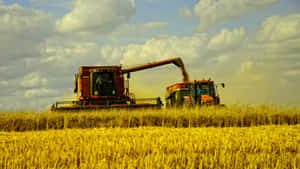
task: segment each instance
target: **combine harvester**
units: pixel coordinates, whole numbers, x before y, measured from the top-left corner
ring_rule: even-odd
[[[124,69],[120,66],[84,66],[80,67],[80,71],[75,75],[74,86],[74,93],[77,93],[77,100],[73,101],[63,101],[57,102],[51,106],[51,111],[78,110],[92,110],[96,109],[119,108],[160,108],[164,105],[159,97],[155,98],[150,98],[136,99],[134,95],[129,92],[129,83],[130,73],[169,64],[173,64],[181,69],[183,77],[183,83],[178,83],[167,88],[166,103],[168,107],[174,107],[187,105],[188,106],[192,106],[206,104],[211,104],[216,105],[220,103],[219,97],[216,93],[216,87],[213,81],[209,80],[193,81],[189,81],[189,76],[180,57],[166,60],[157,62],[149,63],[142,65]],[[126,80],[123,75],[128,75]]]

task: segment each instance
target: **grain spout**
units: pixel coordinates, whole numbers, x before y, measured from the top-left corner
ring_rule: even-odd
[[[189,81],[189,76],[187,71],[186,70],[184,65],[182,64],[181,68],[183,77],[183,81],[184,83]]]

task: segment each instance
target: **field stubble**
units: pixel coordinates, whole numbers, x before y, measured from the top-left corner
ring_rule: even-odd
[[[128,128],[75,129],[17,132],[0,132],[0,168],[79,168],[83,169],[88,168],[97,168],[101,169],[110,168],[154,168],[158,169],[169,168],[229,168],[233,169],[248,168],[253,168],[291,169],[300,168],[300,125],[289,126],[285,125],[277,126],[272,125],[266,126],[239,128],[241,127],[217,128],[212,127],[204,128],[176,128],[154,127]]]

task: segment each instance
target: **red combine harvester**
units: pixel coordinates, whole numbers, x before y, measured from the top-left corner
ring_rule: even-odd
[[[160,66],[168,64],[174,64],[181,68],[184,77],[183,81],[185,82],[189,81],[187,72],[185,70],[183,62],[180,58],[175,58],[157,62],[155,62],[146,64],[129,68],[123,69],[121,65],[119,66],[84,66],[80,67],[80,72],[75,75],[74,88],[74,93],[77,93],[77,101],[63,101],[57,102],[51,106],[51,110],[55,111],[60,110],[81,110],[92,109],[115,108],[161,108],[162,102],[160,98],[152,98],[136,99],[133,94],[129,92],[129,83],[130,73]],[[127,74],[127,79],[124,78],[124,74]]]

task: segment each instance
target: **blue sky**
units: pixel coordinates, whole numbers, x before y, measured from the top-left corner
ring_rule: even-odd
[[[300,35],[300,1],[295,0],[162,0],[34,0],[3,0],[0,4],[0,41],[1,45],[0,64],[0,95],[5,97],[0,97],[0,110],[33,110],[46,108],[56,100],[75,98],[72,94],[73,75],[81,65],[133,65],[175,57],[181,57],[184,61],[192,79],[202,79],[202,77],[211,77],[217,82],[225,82],[227,87],[221,91],[222,101],[228,104],[267,104],[271,103],[280,104],[297,104],[300,100],[300,94],[298,88],[300,84],[300,57],[299,53]],[[170,66],[135,74],[131,80],[132,91],[139,97],[164,97],[165,87],[181,80],[175,67]]]
[[[128,20],[128,23],[135,24],[139,24],[154,21],[159,21],[168,22],[168,26],[160,33],[168,34],[183,35],[188,35],[193,33],[196,25],[200,22],[198,18],[193,18],[187,19],[179,16],[178,12],[180,8],[188,8],[192,9],[200,0],[190,0],[186,1],[180,0],[166,0],[162,1],[156,0],[141,0],[136,2],[136,15],[132,17]],[[265,18],[275,15],[273,14],[284,16],[295,13],[299,12],[300,8],[300,1],[296,0],[282,0],[277,3],[269,6],[265,9],[256,11],[251,14],[247,16],[236,19],[216,27],[207,31],[216,32],[223,28],[232,28],[244,26],[250,32],[256,31],[255,30]],[[51,14],[56,18],[62,17],[69,12],[72,8],[73,0],[39,0],[5,0],[2,2],[6,5],[10,5],[15,3],[19,4],[24,7],[28,8],[32,8],[44,11]]]
[[[136,2],[136,15],[132,17],[128,20],[128,23],[135,24],[139,24],[153,21],[157,21],[168,22],[168,26],[163,30],[159,33],[167,34],[182,35],[188,35],[194,33],[195,27],[200,21],[196,17],[187,19],[179,16],[178,12],[180,8],[188,8],[192,9],[200,0],[190,0],[186,1],[180,0],[166,0],[162,1],[156,0],[141,0]],[[277,3],[269,6],[265,9],[256,11],[252,13],[247,16],[236,19],[216,27],[207,31],[212,32],[216,32],[224,28],[232,29],[232,28],[244,26],[249,32],[254,32],[265,18],[275,15],[285,16],[294,13],[298,13],[300,9],[300,1],[296,0],[282,0]],[[15,3],[20,4],[22,7],[38,9],[51,14],[56,18],[62,17],[69,12],[72,8],[73,0],[47,0],[3,0],[4,5],[11,5]]]

